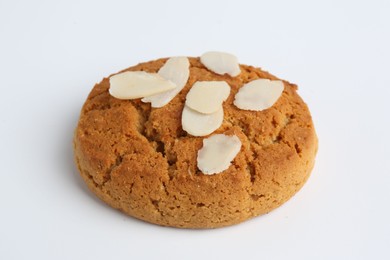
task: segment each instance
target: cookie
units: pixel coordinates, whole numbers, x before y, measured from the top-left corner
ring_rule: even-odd
[[[109,94],[110,76],[95,85],[83,106],[74,137],[74,150],[76,163],[82,177],[92,192],[109,205],[131,216],[155,224],[183,228],[214,228],[232,225],[269,212],[281,205],[294,195],[305,183],[313,167],[317,148],[317,138],[309,110],[297,93],[297,86],[286,81],[282,81],[284,87],[280,96],[272,106],[261,111],[256,111],[241,109],[234,104],[236,95],[244,85],[259,79],[280,80],[274,76],[258,68],[239,64],[239,71],[233,70],[236,76],[215,73],[204,65],[199,58],[189,58],[189,77],[184,86],[167,104],[157,108],[139,98],[131,99],[118,99]],[[230,87],[230,92],[227,98],[219,104],[223,110],[223,118],[219,127],[209,134],[201,136],[194,136],[183,129],[182,116],[186,103],[187,94],[195,83],[206,81],[225,81]],[[225,170],[215,174],[207,174],[198,168],[198,154],[204,145],[204,140],[212,136],[220,134],[237,137],[240,143],[236,154]],[[122,71],[143,71],[156,74],[167,61],[166,58],[139,64]]]

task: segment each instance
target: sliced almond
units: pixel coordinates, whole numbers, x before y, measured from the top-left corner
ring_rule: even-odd
[[[221,75],[225,74],[229,74],[230,76],[234,77],[240,74],[241,72],[238,61],[237,57],[231,54],[222,52],[217,52],[211,51],[213,52],[207,52],[203,54],[200,58],[201,62],[210,70],[216,73]]]
[[[167,104],[183,89],[187,82],[189,77],[189,62],[187,57],[172,57],[166,61],[166,63],[162,66],[158,72],[159,75],[168,80],[176,84],[175,88],[162,93],[142,98],[142,102],[151,102],[151,106],[155,108],[159,108],[164,106]]]
[[[186,99],[186,105],[196,111],[205,114],[210,114],[214,113],[220,109],[223,101],[227,99],[230,93],[230,86],[224,81],[197,81],[192,87],[188,93]]]
[[[177,86],[170,81],[155,73],[149,73],[142,71],[127,71],[110,77],[110,86],[109,93],[116,98],[121,99],[134,99],[152,95],[164,92],[175,88]]]
[[[276,80],[272,81],[268,79],[258,79],[248,83],[241,87],[235,97],[234,105],[241,109],[245,110],[260,111],[270,108],[277,101],[281,95],[284,89],[284,85],[282,81]]]
[[[224,116],[222,107],[216,112],[212,114],[203,114],[196,111],[192,109],[185,105],[183,109],[182,116],[182,127],[185,131],[194,136],[204,136],[210,134],[214,131],[220,127],[223,121],[223,116]]]
[[[239,138],[235,135],[229,136],[222,134],[218,134],[205,138],[203,141],[203,146],[198,152],[197,161],[197,165],[200,170],[205,174],[213,174],[220,173],[229,168],[229,167],[241,148],[241,142]]]

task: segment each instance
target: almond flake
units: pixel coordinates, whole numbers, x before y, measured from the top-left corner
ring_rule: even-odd
[[[211,51],[213,52],[207,52],[203,54],[200,58],[201,62],[210,70],[216,73],[221,75],[228,74],[233,77],[234,77],[240,74],[241,72],[238,61],[237,57],[231,54],[222,52],[217,52]]]
[[[198,152],[197,161],[197,165],[200,170],[205,174],[211,175],[212,174],[220,173],[229,168],[229,167],[241,148],[241,142],[239,138],[235,135],[229,136],[222,134],[217,134],[206,138],[203,141],[203,146]]]
[[[223,121],[223,116],[224,116],[222,108],[216,112],[212,114],[203,114],[196,111],[192,109],[185,105],[183,109],[182,116],[182,127],[185,131],[194,136],[204,136],[210,134],[214,131],[220,127]]]
[[[224,101],[227,99],[230,93],[230,86],[224,81],[197,81],[192,87],[188,93],[186,99],[186,105],[192,109],[204,114],[211,114],[221,109],[222,103]]]
[[[156,94],[161,93],[167,91],[176,87],[176,85],[170,81],[155,73],[149,73],[142,71],[127,71],[122,73],[111,76],[109,80],[110,84],[109,93],[116,98],[121,99],[135,99]]]
[[[155,108],[159,108],[164,106],[167,104],[183,89],[187,82],[189,77],[189,62],[187,57],[172,57],[166,61],[166,63],[162,66],[158,72],[159,75],[168,80],[176,84],[175,88],[162,93],[146,97],[142,99],[142,102],[151,102],[151,106]]]
[[[261,111],[272,107],[274,103],[278,100],[282,93],[284,89],[284,85],[282,81],[278,80],[261,79],[257,79],[246,84],[240,88],[238,92],[235,96],[234,105],[239,108],[244,110]]]

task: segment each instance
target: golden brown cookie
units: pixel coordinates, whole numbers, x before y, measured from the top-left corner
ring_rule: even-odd
[[[184,89],[169,103],[161,108],[151,108],[150,103],[143,103],[140,99],[132,100],[119,100],[109,94],[109,78],[104,78],[100,83],[95,85],[83,107],[74,138],[75,159],[82,177],[93,192],[105,202],[129,215],[145,221],[161,225],[185,228],[213,228],[231,225],[268,212],[284,203],[300,189],[307,179],[313,167],[317,146],[317,139],[309,110],[297,93],[297,86],[284,80],[284,93],[271,108],[257,112],[238,109],[233,103],[235,94],[246,83],[259,78],[278,79],[273,75],[252,66],[240,65],[241,73],[236,77],[216,74],[205,68],[198,58],[190,58],[190,77]],[[207,137],[195,137],[188,134],[182,129],[181,116],[187,93],[196,81],[212,81],[225,81],[230,85],[231,91],[227,100],[223,103],[224,115],[222,126],[213,133],[236,134],[242,143],[241,149],[228,169],[219,174],[205,175],[197,168],[197,151],[202,148],[202,140]],[[123,71],[136,71],[157,72],[167,59],[166,58],[139,64]]]

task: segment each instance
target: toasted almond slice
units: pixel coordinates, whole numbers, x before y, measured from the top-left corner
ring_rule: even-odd
[[[196,111],[192,109],[185,105],[183,109],[182,116],[182,127],[185,131],[194,136],[203,136],[207,135],[211,133],[220,127],[223,121],[223,116],[224,116],[222,107],[216,112],[212,114],[203,114]]]
[[[151,102],[151,106],[155,108],[159,108],[164,106],[167,104],[183,89],[187,82],[189,77],[189,62],[187,57],[172,57],[166,61],[166,63],[162,66],[158,72],[159,75],[168,80],[176,84],[175,88],[162,93],[142,98],[142,102]]]
[[[207,52],[203,54],[200,58],[201,62],[210,70],[216,73],[221,75],[225,74],[229,74],[230,76],[234,77],[240,74],[241,72],[238,61],[237,57],[233,55],[228,53],[211,51],[212,52]]]
[[[167,91],[176,87],[176,85],[170,81],[165,79],[161,76],[155,73],[149,73],[142,71],[125,71],[127,72],[120,73],[110,77],[110,86],[109,93],[116,98],[121,99],[134,99],[152,95]]]
[[[284,85],[282,81],[276,80],[272,81],[268,79],[258,79],[248,83],[241,87],[235,97],[234,105],[241,109],[245,110],[260,111],[270,108],[278,100],[282,93],[284,89]]]
[[[235,135],[229,136],[222,134],[218,134],[205,138],[203,141],[203,146],[198,152],[197,161],[197,165],[200,170],[205,174],[213,174],[220,173],[229,168],[229,167],[241,148],[241,142],[239,138]]]
[[[186,99],[186,105],[192,109],[204,114],[210,114],[214,113],[220,109],[223,101],[227,99],[230,93],[230,86],[224,81],[197,81],[192,87],[188,93]]]

